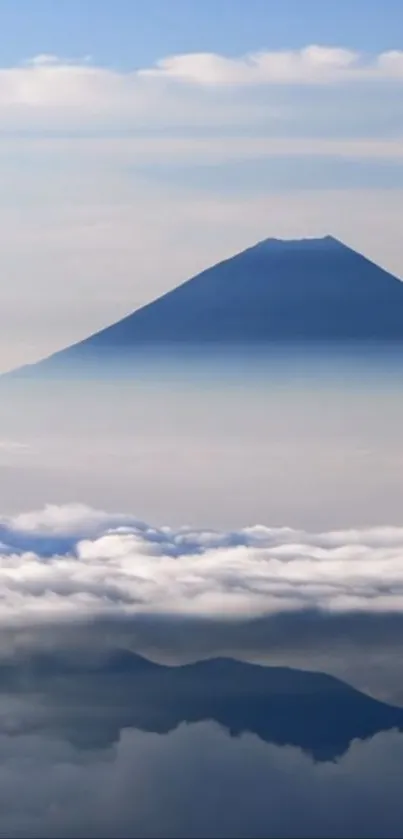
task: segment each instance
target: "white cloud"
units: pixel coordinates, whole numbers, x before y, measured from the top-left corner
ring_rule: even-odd
[[[312,45],[293,51],[262,51],[237,58],[229,58],[215,53],[195,53],[175,55],[160,59],[153,68],[142,68],[124,72],[91,64],[88,57],[81,61],[58,59],[56,55],[40,54],[22,65],[0,69],[0,106],[23,105],[30,107],[76,105],[84,109],[91,100],[93,105],[114,107],[119,103],[136,107],[138,94],[157,80],[209,85],[321,84],[338,81],[342,82],[384,80],[403,80],[403,51],[387,51],[369,58],[349,49]]]
[[[295,51],[264,51],[236,58],[207,53],[184,54],[161,58],[154,67],[123,71],[96,65],[87,57],[80,61],[59,59],[53,55],[39,55],[21,65],[0,68],[0,124],[5,127],[42,124],[53,120],[53,127],[74,122],[77,129],[111,119],[118,129],[118,119],[129,118],[139,125],[144,118],[155,123],[193,121],[204,124],[205,120],[226,121],[239,117],[239,103],[223,95],[228,88],[287,86],[324,86],[383,83],[387,85],[403,82],[403,51],[387,51],[371,57],[343,48],[310,45]],[[212,96],[194,98],[194,86],[213,90]],[[282,108],[274,101],[266,116],[281,114]],[[246,119],[246,105],[254,111],[254,103],[245,101],[242,106],[242,119]]]
[[[266,51],[250,54],[238,59],[234,59],[211,53],[204,53],[177,55],[160,60],[154,69],[140,71],[141,75],[169,77],[179,81],[197,84],[232,85],[284,83],[315,83],[328,81],[347,71],[357,72],[358,54],[342,48],[329,48],[312,45],[300,50],[271,52]]]
[[[392,50],[383,53],[378,56],[376,63],[376,70],[385,76],[384,77],[396,78],[400,79],[403,78],[403,51],[396,50]]]
[[[60,63],[57,55],[53,54],[49,54],[43,53],[45,54],[39,54],[31,59],[30,58],[27,62],[28,67],[30,65],[35,67],[56,65]]]
[[[290,51],[264,51],[248,54],[240,58],[229,58],[213,53],[184,54],[165,58],[158,61],[155,68],[140,71],[140,75],[151,77],[165,77],[193,84],[212,85],[320,84],[338,81],[366,81],[376,79],[403,79],[403,51],[389,51],[370,58],[349,49],[316,45],[310,45],[302,49]]]
[[[0,440],[0,451],[11,452],[18,452],[25,451],[29,448],[28,444],[16,441],[10,440]]]
[[[360,613],[400,613],[403,609],[403,527],[390,527],[317,533],[261,526],[228,532],[149,526],[128,515],[110,515],[79,506],[51,507],[39,512],[3,520],[0,530],[1,551],[0,590],[2,605],[0,624],[3,629],[50,621],[54,624],[68,620],[108,617],[121,618],[151,614],[228,619],[296,612],[307,608],[331,614]]]

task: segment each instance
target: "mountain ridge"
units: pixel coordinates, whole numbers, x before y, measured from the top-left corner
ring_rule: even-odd
[[[212,658],[176,665],[163,664],[126,650],[116,650],[101,660],[92,662],[78,657],[64,661],[58,655],[46,654],[13,664],[0,665],[2,690],[25,691],[28,685],[35,691],[59,697],[64,708],[68,699],[69,715],[73,707],[81,723],[73,733],[74,741],[87,747],[104,747],[118,740],[122,728],[132,728],[166,735],[185,723],[189,725],[204,722],[215,722],[233,737],[249,733],[272,745],[298,747],[318,761],[334,761],[346,752],[353,740],[367,740],[382,731],[403,730],[403,709],[375,699],[337,678],[322,672],[244,662],[231,657]],[[109,697],[117,694],[122,698],[113,712]],[[97,714],[92,713],[96,703]],[[95,700],[87,702],[90,695]]]

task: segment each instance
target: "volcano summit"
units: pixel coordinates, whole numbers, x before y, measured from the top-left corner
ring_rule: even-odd
[[[30,369],[95,361],[106,361],[111,357],[128,357],[134,352],[158,351],[169,348],[182,352],[187,347],[219,347],[326,342],[338,343],[365,342],[403,342],[403,283],[393,276],[333,237],[327,236],[323,238],[292,240],[267,239],[244,251],[211,267],[112,325],[71,346],[56,353]]]

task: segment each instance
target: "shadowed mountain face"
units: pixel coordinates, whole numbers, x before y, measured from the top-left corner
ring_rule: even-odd
[[[268,239],[210,268],[115,324],[52,356],[51,360],[60,363],[107,357],[114,353],[126,355],[129,351],[179,345],[212,346],[263,344],[275,342],[356,341],[403,341],[403,283],[329,235],[325,238],[291,241]]]
[[[4,666],[0,667],[0,682],[3,692],[41,694],[47,701],[47,727],[59,732],[82,748],[102,747],[118,740],[120,731],[126,727],[164,734],[170,732],[182,723],[213,721],[221,725],[233,736],[246,732],[254,733],[264,741],[279,745],[293,745],[311,754],[317,760],[334,760],[346,751],[353,739],[366,739],[379,732],[394,728],[403,729],[403,710],[378,701],[325,674],[247,664],[230,659],[217,659],[176,667],[155,664],[132,653],[115,653],[107,662],[97,666],[61,664],[60,659],[42,658],[18,668]]]

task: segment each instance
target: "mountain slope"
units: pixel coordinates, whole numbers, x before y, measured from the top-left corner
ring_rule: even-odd
[[[161,345],[221,345],[281,342],[403,340],[403,283],[331,236],[322,238],[291,241],[268,239],[208,269],[118,322],[50,358],[58,362],[79,360]]]

